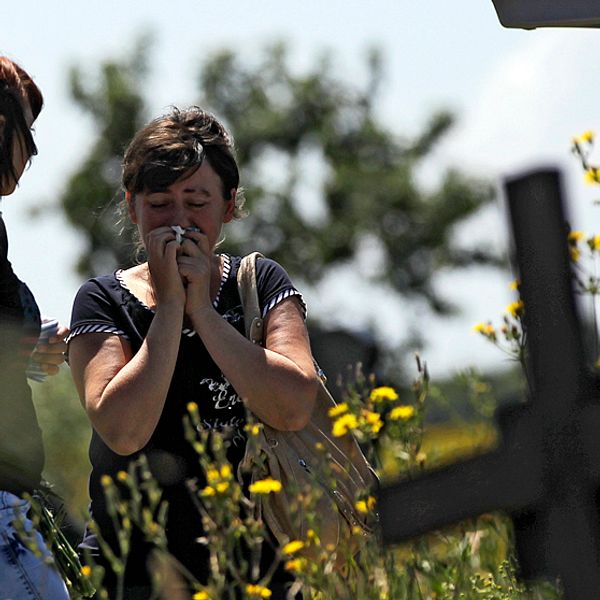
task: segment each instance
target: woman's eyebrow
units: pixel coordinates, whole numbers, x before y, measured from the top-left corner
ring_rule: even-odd
[[[205,194],[209,193],[209,189],[203,186],[199,186],[197,187],[188,187],[184,188],[183,192],[186,193],[191,194],[195,194],[200,193]]]

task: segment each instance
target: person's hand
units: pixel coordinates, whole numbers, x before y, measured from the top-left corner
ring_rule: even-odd
[[[210,291],[212,268],[212,262],[215,258],[212,252],[206,235],[201,232],[187,231],[181,245],[181,251],[178,255],[177,260],[180,275],[185,285],[186,291],[186,301],[185,310],[187,315],[191,315],[196,310],[211,306]]]
[[[59,367],[65,360],[65,354],[67,347],[65,340],[69,333],[69,328],[59,323],[55,334],[46,339],[41,339],[37,344],[31,356],[31,360],[41,371],[47,375],[56,375],[59,371]]]
[[[175,234],[171,227],[164,226],[150,231],[145,240],[149,270],[151,276],[156,305],[171,303],[185,304],[186,296],[184,285],[178,269],[177,257],[182,251]]]

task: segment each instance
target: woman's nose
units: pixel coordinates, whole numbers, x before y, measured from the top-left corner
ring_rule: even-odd
[[[174,221],[173,225],[178,225],[185,228],[193,225],[190,218],[188,209],[187,211],[185,207],[177,207],[173,214]]]

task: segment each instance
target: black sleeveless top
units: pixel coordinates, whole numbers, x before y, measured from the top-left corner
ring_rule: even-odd
[[[8,259],[8,242],[6,228],[0,212],[0,486],[0,490],[19,494],[30,491],[39,486],[44,462],[42,435],[38,423],[32,399],[32,392],[27,382],[26,371],[28,359],[37,341],[40,331],[40,313],[34,298],[28,287],[17,278]]]

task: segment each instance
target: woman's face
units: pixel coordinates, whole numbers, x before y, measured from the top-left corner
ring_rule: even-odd
[[[0,195],[5,196],[10,194],[14,191],[19,180],[31,156],[27,151],[25,142],[21,131],[15,130],[12,142],[13,144],[12,153],[13,167],[16,180],[9,173],[0,183]],[[24,108],[24,115],[27,126],[31,128],[33,124],[34,120],[32,112],[28,102],[26,102]]]
[[[149,232],[159,227],[167,226],[196,227],[207,236],[211,250],[219,240],[222,224],[232,220],[235,203],[235,189],[231,194],[231,200],[225,200],[222,191],[222,181],[206,159],[192,175],[182,177],[165,190],[157,191],[148,190],[136,194],[134,201],[130,203],[129,212],[132,222],[138,226],[141,238],[144,243]]]

